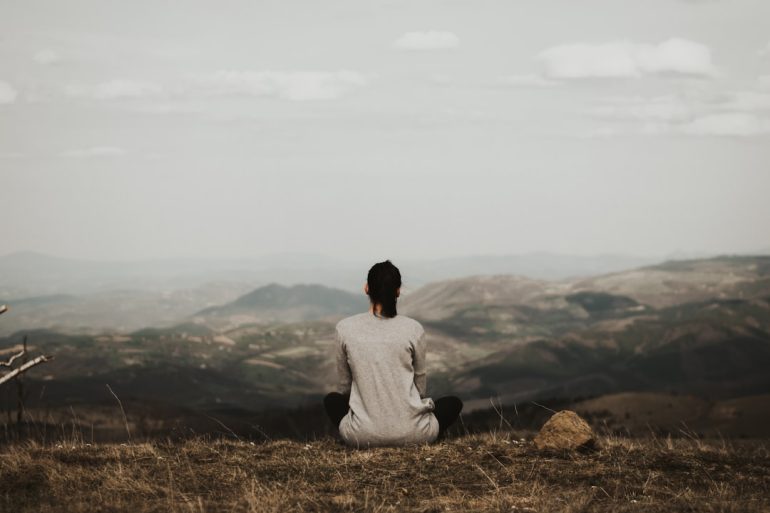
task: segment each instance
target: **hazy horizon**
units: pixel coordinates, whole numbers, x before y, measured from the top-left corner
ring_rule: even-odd
[[[100,258],[63,255],[23,249],[0,254],[0,258],[6,258],[18,255],[31,255],[57,259],[111,263],[130,262],[134,263],[172,261],[208,261],[212,262],[245,261],[284,257],[303,258],[320,258],[329,262],[349,263],[359,263],[380,261],[387,259],[394,261],[398,259],[408,262],[484,258],[524,257],[538,255],[546,255],[562,257],[593,258],[663,259],[696,259],[707,258],[723,255],[752,255],[757,256],[770,255],[770,247],[746,251],[719,251],[715,252],[675,250],[661,253],[639,254],[619,251],[613,252],[600,252],[580,254],[537,250],[517,252],[495,253],[467,253],[455,255],[441,255],[423,258],[396,255],[395,258],[386,253],[380,256],[374,256],[375,260],[345,256],[337,256],[311,251],[268,251],[257,254],[214,256],[199,256],[194,254],[174,256],[151,256],[135,258]]]
[[[536,2],[434,0],[318,3],[307,1],[232,2],[227,8],[196,0],[183,4],[35,0],[3,4],[0,25],[0,196],[5,221],[0,226],[0,254],[28,251],[79,259],[112,260],[252,258],[268,254],[312,253],[350,261],[450,258],[544,252],[571,255],[617,254],[650,257],[672,254],[725,254],[760,252],[770,239],[770,56],[770,4],[759,0],[653,0],[644,4],[611,0]]]

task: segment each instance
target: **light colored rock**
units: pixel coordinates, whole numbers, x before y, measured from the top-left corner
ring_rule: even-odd
[[[544,425],[534,440],[535,447],[539,450],[573,450],[592,446],[595,442],[595,436],[592,429],[585,420],[580,417],[577,413],[569,410],[562,410],[553,415]]]

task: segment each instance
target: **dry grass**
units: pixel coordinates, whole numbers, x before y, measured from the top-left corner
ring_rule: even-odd
[[[28,441],[0,449],[0,511],[89,512],[103,511],[258,512],[314,511],[428,512],[451,511],[539,512],[558,511],[661,511],[728,511],[741,512],[770,511],[770,455],[764,442],[705,442],[695,438],[630,440],[616,437],[601,437],[599,449],[591,453],[541,454],[511,430],[453,438],[437,444],[403,448],[349,449],[330,437],[308,443],[284,440],[255,443],[249,441],[200,438],[176,442],[148,442],[129,444],[89,444],[77,439],[50,444]]]

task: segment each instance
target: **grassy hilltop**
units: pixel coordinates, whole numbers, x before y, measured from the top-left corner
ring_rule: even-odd
[[[241,440],[191,438],[180,442],[160,441],[129,444],[88,444],[80,440],[42,444],[38,442],[17,443],[0,449],[0,510],[20,512],[171,511],[209,512],[368,511],[374,512],[513,511],[523,512],[578,511],[646,512],[703,511],[757,512],[770,510],[770,453],[765,442],[700,441],[696,437],[631,439],[609,436],[599,437],[599,449],[588,453],[539,454],[530,441],[532,433],[501,431],[450,438],[434,445],[358,450],[345,447],[329,436],[307,442],[280,439],[257,443]]]

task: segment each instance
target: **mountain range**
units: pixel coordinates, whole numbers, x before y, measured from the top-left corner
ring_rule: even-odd
[[[685,394],[706,401],[731,401],[748,409],[759,404],[747,398],[770,394],[770,256],[725,255],[711,258],[670,261],[587,277],[551,280],[508,274],[479,274],[428,283],[400,297],[397,310],[420,321],[427,331],[429,386],[431,395],[458,394],[465,400],[467,413],[489,406],[490,397],[509,405],[554,398],[577,401],[622,393],[670,395]],[[102,407],[114,400],[105,388],[106,383],[136,410],[145,411],[147,418],[176,411],[216,413],[241,418],[269,408],[293,408],[315,402],[335,385],[334,325],[342,317],[368,309],[365,295],[315,284],[286,286],[273,282],[178,318],[177,324],[126,331],[106,330],[98,334],[60,332],[47,329],[23,329],[0,339],[0,352],[11,353],[25,334],[33,350],[56,354],[56,358],[27,376],[28,389],[40,408],[64,414],[69,406]],[[29,309],[46,310],[48,302],[30,303]],[[2,325],[14,314],[17,305],[0,318]]]

